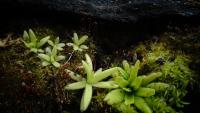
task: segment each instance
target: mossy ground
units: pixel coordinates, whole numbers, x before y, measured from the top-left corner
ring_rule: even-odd
[[[180,109],[189,113],[191,108],[197,109],[196,103],[200,90],[198,81],[200,80],[200,73],[199,69],[200,63],[199,56],[200,58],[200,27],[196,27],[192,29],[187,28],[183,29],[172,27],[167,31],[148,40],[146,40],[130,45],[122,49],[119,48],[108,53],[102,52],[101,46],[96,46],[95,38],[91,38],[90,34],[87,43],[90,49],[82,53],[78,52],[75,52],[69,62],[61,62],[61,64],[65,64],[61,69],[57,70],[52,67],[43,67],[37,55],[30,53],[20,40],[21,36],[14,33],[8,35],[12,38],[8,41],[5,46],[0,48],[0,58],[1,62],[0,71],[0,111],[6,113],[79,113],[79,105],[81,97],[81,91],[64,91],[64,87],[67,83],[71,83],[72,81],[64,70],[66,68],[78,73],[83,73],[81,67],[81,60],[85,59],[83,54],[88,53],[92,58],[95,70],[101,67],[103,68],[107,68],[111,66],[121,65],[122,60],[126,59],[133,64],[139,58],[142,62],[142,68],[139,73],[144,74],[153,71],[162,70],[161,67],[167,63],[172,63],[179,56],[185,59],[186,65],[193,75],[189,76],[185,74],[181,80],[189,80],[189,84],[186,86],[181,86],[177,88],[184,88],[179,91],[183,91],[187,90],[187,94],[180,98],[189,103],[184,109],[176,107],[177,111]],[[100,113],[110,113],[115,111],[102,100],[106,91],[97,89],[94,94],[92,103],[86,112]],[[55,37],[59,36],[55,29],[41,27],[37,27],[32,29],[34,30],[38,36],[43,36],[50,35],[51,37]],[[67,60],[73,50],[72,48],[65,46],[64,50],[60,53],[66,56]],[[71,42],[72,32],[66,32],[64,34],[69,34],[64,37],[60,37],[62,42]],[[180,78],[174,79],[167,79],[163,78],[165,82],[181,85],[174,80],[180,80]],[[169,102],[172,106],[176,106],[174,102]]]

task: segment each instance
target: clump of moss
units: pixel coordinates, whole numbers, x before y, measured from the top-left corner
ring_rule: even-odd
[[[161,41],[156,41],[154,42],[148,42],[139,44],[135,49],[138,56],[140,56],[140,57],[143,62],[143,67],[144,71],[141,73],[144,73],[152,71],[160,71],[162,72],[164,76],[162,76],[157,80],[159,81],[167,83],[171,85],[173,87],[168,88],[166,91],[159,94],[162,98],[160,99],[148,99],[149,103],[156,105],[155,103],[160,102],[160,106],[154,107],[158,111],[165,109],[166,109],[166,112],[170,112],[175,111],[175,109],[181,108],[185,105],[190,104],[188,103],[183,101],[183,100],[186,95],[188,91],[188,87],[191,85],[189,84],[195,81],[193,79],[195,74],[193,70],[189,67],[191,62],[192,61],[190,56],[184,54],[184,52],[180,50],[171,50],[171,45],[165,42]],[[169,107],[169,106],[173,106],[173,108]]]

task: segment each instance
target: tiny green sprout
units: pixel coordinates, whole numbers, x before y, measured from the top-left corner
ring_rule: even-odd
[[[50,40],[48,40],[48,44],[52,46],[52,47],[56,46],[56,49],[60,51],[62,51],[64,46],[66,45],[63,43],[59,43],[60,40],[58,36],[54,41],[54,42]]]
[[[45,66],[52,64],[53,65],[58,68],[60,67],[60,63],[57,62],[65,59],[65,56],[59,55],[57,55],[57,46],[54,46],[52,50],[51,49],[50,47],[47,47],[45,51],[46,51],[46,54],[41,54],[43,53],[39,54],[38,53],[38,57],[42,60],[42,65]]]
[[[164,90],[167,87],[169,87],[169,85],[164,83],[152,83],[155,79],[161,76],[161,72],[152,73],[146,76],[138,76],[138,71],[140,67],[140,62],[138,59],[134,66],[130,65],[127,61],[124,60],[122,64],[123,64],[123,68],[119,68],[119,75],[114,78],[116,83],[119,85],[119,88],[115,89],[111,91],[105,96],[104,101],[107,101],[108,104],[113,105],[119,104],[122,103],[128,105],[133,105],[139,110],[145,113],[152,113],[152,111],[151,109],[146,102],[145,99],[146,98],[150,97],[155,95],[156,91]]]
[[[95,72],[93,70],[93,66],[92,61],[88,54],[86,54],[85,57],[86,57],[86,61],[82,61],[82,64],[86,74],[86,78],[81,77],[81,75],[74,75],[74,73],[68,70],[67,70],[72,78],[77,81],[77,82],[69,84],[65,86],[65,89],[69,90],[73,90],[82,89],[84,88],[84,90],[81,101],[80,106],[80,108],[81,112],[85,111],[88,107],[91,101],[92,97],[92,87],[107,88],[116,88],[119,86],[113,81],[101,81],[104,79],[108,77],[117,71],[118,69],[119,68],[115,67],[102,71],[102,69],[101,68]]]
[[[67,43],[68,46],[72,46],[74,51],[82,51],[86,49],[88,49],[88,47],[87,46],[83,44],[88,38],[88,36],[86,35],[82,36],[79,40],[78,34],[77,36],[77,33],[74,33],[74,35],[72,39],[73,41],[73,43]]]
[[[28,31],[24,31],[23,36],[23,41],[26,47],[30,49],[30,51],[35,53],[39,52],[43,53],[44,51],[40,48],[49,40],[50,36],[47,36],[43,38],[40,40],[38,40],[34,32],[30,29],[29,28],[29,33],[26,32]]]

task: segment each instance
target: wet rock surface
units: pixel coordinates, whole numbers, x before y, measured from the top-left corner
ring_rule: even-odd
[[[200,1],[198,0],[42,0],[38,1],[34,0],[0,0],[0,4],[5,6],[5,3],[9,8],[9,4],[11,6],[21,6],[21,7],[25,6],[27,7],[32,5],[47,8],[53,10],[67,12],[85,15],[97,18],[108,20],[112,20],[124,22],[130,22],[134,23],[138,21],[139,20],[149,18],[156,18],[162,16],[174,15],[186,17],[196,16],[200,16]]]

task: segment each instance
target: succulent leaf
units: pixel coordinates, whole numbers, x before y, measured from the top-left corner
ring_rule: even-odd
[[[30,41],[36,43],[37,41],[37,39],[35,33],[31,30],[33,29],[29,29],[29,31]]]
[[[126,94],[125,97],[125,104],[128,105],[134,104],[134,97],[136,97],[132,94]]]
[[[47,43],[47,42],[50,38],[50,36],[48,36],[40,40],[38,44],[37,45],[38,48],[42,46],[46,43]]]
[[[113,90],[106,95],[104,99],[105,102],[106,100],[108,104],[111,105],[121,103],[124,99],[124,95],[125,97],[124,91],[120,89],[117,89]]]
[[[105,82],[99,82],[95,84],[92,85],[99,88],[117,88],[119,86],[113,81],[107,81]]]
[[[135,106],[140,110],[145,113],[152,113],[152,111],[146,102],[143,98],[139,97],[136,96],[135,99]]]
[[[92,68],[88,65],[89,64],[84,61],[82,61],[82,64],[86,73],[87,73],[87,81],[88,83],[92,83],[94,79],[94,77],[93,70],[90,69]]]
[[[149,97],[155,95],[155,90],[151,88],[141,87],[139,88],[138,89],[135,94],[138,96],[143,97]]]
[[[84,88],[86,85],[86,81],[80,81],[78,82],[72,83],[65,86],[65,89],[70,90],[75,90]]]
[[[133,81],[137,76],[138,75],[138,71],[140,67],[140,62],[141,61],[137,60],[134,66],[131,66],[130,73],[129,82]]]
[[[87,85],[86,83],[84,92],[81,99],[81,101],[80,108],[81,112],[85,111],[88,107],[91,101],[92,97],[92,86],[88,84]]]
[[[161,76],[163,74],[160,72],[156,72],[152,73],[148,75],[143,77],[142,85],[144,86],[148,84]]]
[[[28,34],[27,31],[24,31],[23,35],[23,39],[26,41],[31,41],[28,39],[30,39]]]
[[[127,61],[125,60],[123,60],[122,65],[123,63],[123,67],[126,72],[126,73],[130,73],[130,67]]]
[[[44,54],[38,54],[38,56],[39,58],[48,62],[50,61],[50,57],[48,55]]]
[[[95,73],[94,78],[95,76],[95,82],[98,82],[108,77],[109,76],[110,76],[117,71],[119,70],[117,69],[119,68],[116,67],[112,68],[105,70],[100,73]]]
[[[143,79],[142,77],[137,77],[131,82],[130,86],[134,88],[134,90],[136,90],[141,86]]]

